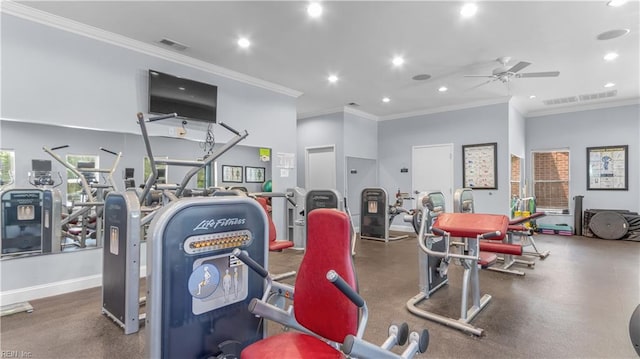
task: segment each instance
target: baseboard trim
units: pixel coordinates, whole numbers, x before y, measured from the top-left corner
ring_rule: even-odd
[[[95,287],[101,286],[102,282],[101,281],[102,275],[93,275],[84,277],[77,278],[39,285],[5,291],[0,293],[0,304],[3,306],[11,304],[33,300],[67,293]]]
[[[39,299],[52,296],[69,293],[81,290],[98,287],[102,286],[102,274],[88,276],[39,285],[0,292],[0,306],[2,306]],[[141,266],[140,271],[140,278],[146,277],[146,266]]]

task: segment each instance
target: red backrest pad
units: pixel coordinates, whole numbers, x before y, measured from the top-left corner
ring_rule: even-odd
[[[476,237],[477,235],[491,232],[500,231],[501,235],[491,239],[503,239],[507,231],[507,227],[509,223],[508,217],[503,215],[468,213],[441,213],[437,218],[433,226],[434,227],[448,232],[455,237]]]
[[[277,236],[276,231],[276,229],[269,212],[268,209],[267,199],[263,197],[259,197],[255,200],[257,200],[264,210],[267,216],[269,224],[269,241],[275,241]]]
[[[347,213],[334,209],[315,209],[308,214],[307,223],[308,230],[305,254],[299,268],[295,284],[294,301],[294,312],[296,320],[302,325],[325,338],[341,343],[348,334],[356,335],[358,320],[358,308],[331,283],[326,279],[326,273],[333,268],[352,288],[357,289],[357,284],[351,255],[350,236],[350,223]]]

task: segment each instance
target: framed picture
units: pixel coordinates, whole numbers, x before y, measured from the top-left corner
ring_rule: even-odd
[[[463,158],[463,187],[475,189],[497,189],[497,143],[483,143],[485,144],[462,145]]]
[[[263,167],[257,167],[245,166],[245,172],[246,182],[251,183],[261,183],[265,182],[265,168]]]
[[[222,182],[243,183],[243,166],[236,166],[222,165]]]
[[[587,147],[587,190],[628,190],[628,145],[620,145],[618,146],[594,147]]]

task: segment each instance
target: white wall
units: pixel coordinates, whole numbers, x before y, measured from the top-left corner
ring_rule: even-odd
[[[564,148],[570,148],[570,184],[569,191],[571,211],[571,216],[549,216],[540,220],[541,223],[573,223],[573,206],[572,199],[577,195],[584,195],[583,208],[616,209],[624,209],[632,211],[640,211],[640,160],[640,146],[638,134],[640,130],[640,105],[629,105],[624,106],[527,118],[526,122],[527,152],[530,156],[530,151]],[[609,146],[612,145],[629,145],[628,191],[587,190],[587,168],[586,147]],[[531,166],[527,165],[527,178],[531,178]]]
[[[296,112],[295,97],[277,91],[251,85],[197,68],[129,49],[2,13],[1,18],[2,93],[0,118],[43,124],[51,124],[138,134],[139,130],[135,116],[138,111],[147,111],[147,72],[150,68],[218,86],[218,120],[226,123],[239,130],[248,130],[249,136],[242,144],[272,148],[273,153],[296,153]],[[11,290],[11,298],[16,298],[16,290],[41,296],[40,286],[72,280],[82,283],[91,282],[91,277],[101,272],[101,262],[95,259],[97,251],[82,251],[74,255],[73,262],[67,260],[67,254],[36,257],[43,258],[47,265],[33,271],[33,264],[37,259],[16,259],[0,262],[3,277],[20,275],[19,283],[9,281],[1,283],[2,300],[7,300],[6,291]],[[284,177],[274,170],[273,191],[282,191],[297,184],[296,172]],[[226,142],[232,135],[218,126],[215,133],[217,142]],[[199,140],[205,139],[202,129],[193,128],[186,136]],[[151,134],[168,135],[168,126],[154,125]],[[64,273],[73,273],[75,279],[63,278],[58,270],[49,270],[57,266],[65,269]],[[285,231],[284,218],[275,217],[278,231]],[[57,142],[54,137],[46,143],[32,143],[34,148]],[[284,213],[284,204],[275,204],[274,213]]]

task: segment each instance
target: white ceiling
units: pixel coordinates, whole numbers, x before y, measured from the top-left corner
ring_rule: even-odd
[[[640,98],[640,2],[636,0],[617,8],[607,6],[607,1],[569,1],[565,2],[517,1],[478,1],[478,13],[474,18],[464,19],[458,14],[463,2],[451,1],[323,1],[324,13],[320,19],[310,19],[306,13],[307,1],[197,1],[193,2],[139,1],[60,1],[22,2],[28,6],[147,43],[165,47],[157,42],[165,37],[189,46],[182,54],[302,92],[298,100],[298,116],[340,108],[351,102],[359,104],[357,109],[381,118],[391,118],[403,114],[498,101],[512,95],[516,105],[524,114],[533,115],[562,109],[566,106],[590,106],[613,102],[634,101]],[[532,62],[523,72],[560,71],[556,78],[517,78],[507,84],[497,81],[475,88],[486,79],[463,77],[469,74],[488,74],[499,65],[494,59],[501,56],[511,56],[511,66],[519,61]],[[604,92],[617,89],[616,97],[562,105],[543,105],[544,100]],[[622,37],[604,41],[595,39],[598,34],[612,29],[629,29],[630,33]],[[249,50],[240,50],[235,43],[239,36],[246,36],[253,42]],[[393,55],[403,55],[406,62],[401,68],[394,68],[391,63]],[[607,63],[602,57],[612,50],[621,56]],[[433,77],[425,82],[410,79],[416,74],[428,74]],[[341,79],[335,84],[329,84],[326,77],[334,72]],[[445,94],[437,91],[442,84],[450,89]],[[615,87],[607,89],[602,86],[610,81]],[[385,95],[392,99],[388,104],[381,101]]]

